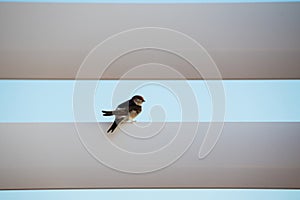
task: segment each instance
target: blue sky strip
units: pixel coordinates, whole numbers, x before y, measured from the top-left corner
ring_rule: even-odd
[[[93,117],[93,121],[88,118],[80,120],[90,122],[96,121],[101,122],[113,121],[111,117],[104,118],[101,114],[102,109],[108,110],[115,107],[120,103],[129,98],[134,94],[141,94],[145,97],[146,101],[143,108],[143,112],[138,116],[137,121],[143,122],[156,121],[182,122],[194,121],[207,122],[211,121],[213,111],[212,100],[209,90],[204,81],[150,81],[88,81],[97,85],[92,97],[94,106]],[[225,122],[300,122],[300,80],[227,80],[223,82],[225,98]],[[71,80],[0,80],[0,123],[12,122],[75,122],[73,111],[74,89],[75,81]],[[182,109],[198,109],[199,115],[198,119],[186,117],[182,118]],[[180,96],[188,96],[188,98],[195,99],[197,104],[183,105]],[[185,88],[175,91],[174,89],[182,87],[187,83],[189,88]],[[90,103],[83,100],[81,105],[86,106]],[[189,89],[193,92],[188,93]]]
[[[145,4],[152,3],[250,3],[271,2],[299,2],[299,0],[85,0],[36,0],[0,0],[0,2],[19,2],[40,3],[147,3]]]
[[[300,190],[277,190],[237,189],[173,189],[175,190],[167,189],[157,189],[147,190],[143,189],[137,190],[108,190],[102,189],[104,190],[32,190],[10,191],[0,191],[0,199],[13,200],[42,200],[54,200],[52,199],[61,200],[69,199],[76,200],[82,200],[89,199],[87,200],[110,199],[135,200],[154,200],[152,199],[163,200],[167,199],[178,200],[187,199],[194,200],[198,199],[213,200],[251,200],[255,199],[274,200],[300,200]]]

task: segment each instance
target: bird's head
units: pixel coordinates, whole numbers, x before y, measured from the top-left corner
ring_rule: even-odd
[[[143,102],[145,102],[144,98],[143,97],[139,95],[136,95],[132,97],[132,99],[136,105],[137,105],[141,106]]]

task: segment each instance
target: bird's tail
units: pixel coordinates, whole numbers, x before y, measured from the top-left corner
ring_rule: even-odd
[[[112,116],[113,114],[113,112],[111,111],[106,111],[102,110],[103,116]]]
[[[107,133],[111,132],[112,134],[113,132],[116,128],[118,125],[116,122],[117,121],[114,121],[110,128],[107,130]]]

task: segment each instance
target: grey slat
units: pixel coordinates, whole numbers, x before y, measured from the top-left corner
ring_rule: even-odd
[[[134,174],[121,172],[110,168],[102,164],[90,154],[82,144],[75,129],[75,124],[71,123],[0,123],[0,189],[34,189],[67,188],[189,188],[300,188],[300,161],[299,157],[300,147],[300,123],[226,123],[218,143],[210,154],[205,159],[198,159],[198,153],[209,123],[200,123],[196,138],[189,149],[184,153],[182,157],[171,165],[159,170],[149,173]],[[178,129],[178,123],[166,123],[160,134],[151,138],[135,140],[119,130],[109,139],[115,144],[129,151],[139,152],[143,151],[147,152],[151,149],[157,149],[172,139]],[[99,127],[106,130],[109,125],[108,123],[79,123],[82,138],[93,136],[95,141],[83,141],[91,144],[101,142]],[[130,124],[123,125],[123,129],[138,136],[144,136],[161,127],[163,123],[155,123],[148,127],[137,127],[148,125],[144,123]],[[179,133],[188,136],[194,130],[188,130],[196,124],[183,122],[182,127],[185,132]],[[94,150],[100,147],[101,153],[114,157],[114,152],[97,145]],[[135,166],[138,170],[154,160],[150,160]],[[135,164],[124,158],[121,158],[125,166]],[[170,155],[166,155],[165,159],[172,155],[172,151]],[[182,143],[186,142],[183,138]]]
[[[1,29],[0,42],[0,79],[75,79],[78,70],[84,59],[93,48],[101,42],[113,35],[126,30],[143,27],[159,27],[172,29],[188,35],[205,47],[217,65],[224,79],[300,79],[300,22],[300,3],[292,3],[287,3],[193,4],[87,4],[0,3],[0,25]],[[96,65],[94,70],[90,71],[81,78],[87,79],[118,79],[135,66],[149,62],[156,62],[167,65],[180,73],[187,79],[202,79],[188,63],[172,54],[159,51],[144,50],[131,53],[114,62],[101,77],[96,70],[103,70],[106,66]],[[135,75],[128,75],[125,79],[181,79],[173,74],[154,69],[146,70]],[[216,79],[221,78],[213,74],[207,74],[205,79]],[[114,55],[111,45],[105,49],[109,55]],[[114,46],[118,48],[123,48],[122,44]],[[193,49],[187,49],[193,55]]]

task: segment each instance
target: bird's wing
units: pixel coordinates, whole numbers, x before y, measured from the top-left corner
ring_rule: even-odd
[[[121,115],[125,116],[123,115],[128,115],[129,109],[129,101],[126,101],[119,105],[118,106],[113,112],[114,115]]]
[[[119,105],[118,105],[117,109],[127,109],[128,111],[129,107],[129,101],[126,101],[124,102]]]
[[[113,115],[120,116],[124,116],[128,115],[128,110],[126,109],[117,109],[113,111],[112,110]]]

